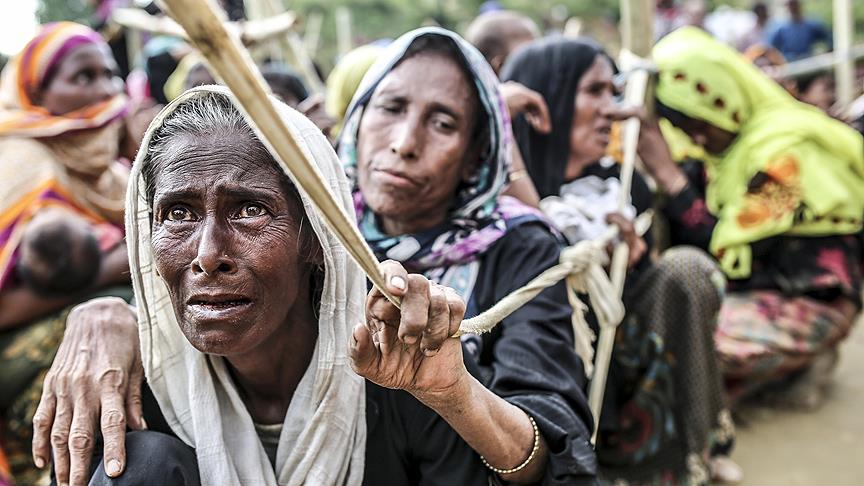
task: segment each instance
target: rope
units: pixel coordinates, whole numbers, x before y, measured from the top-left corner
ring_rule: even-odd
[[[603,268],[609,262],[606,247],[618,234],[618,227],[611,227],[601,239],[583,241],[562,250],[558,265],[548,269],[522,287],[512,292],[486,311],[473,318],[464,320],[454,338],[466,334],[482,334],[490,331],[500,322],[534,298],[545,289],[555,285],[562,280],[566,282],[568,299],[573,310],[571,321],[574,333],[575,350],[581,359],[587,375],[592,375],[594,351],[592,344],[596,337],[584,318],[587,308],[577,294],[587,294],[601,329],[615,328],[624,316],[624,308],[619,295]],[[637,234],[643,235],[650,226],[652,211],[646,211],[637,218],[634,225]]]

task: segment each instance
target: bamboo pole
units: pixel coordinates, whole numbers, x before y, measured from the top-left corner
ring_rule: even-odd
[[[852,46],[853,28],[852,0],[833,0],[833,14],[834,24],[833,28],[834,42],[834,52],[838,60],[835,69],[835,78],[837,98],[837,103],[845,109],[853,102],[855,81],[854,62],[849,59],[849,52]]]
[[[337,42],[337,49],[340,57],[344,55],[351,50],[353,41],[352,40],[352,26],[351,13],[350,9],[344,6],[336,8],[335,15]]]
[[[288,32],[296,24],[296,15],[287,12],[265,19],[245,21],[241,24],[236,22],[227,22],[228,28],[239,35],[244,45],[249,46],[261,43]],[[170,18],[153,16],[143,10],[135,8],[119,8],[112,13],[111,20],[117,24],[127,28],[129,32],[144,31],[162,35],[167,35],[182,38],[187,38],[186,33],[183,28]]]
[[[319,49],[321,29],[323,25],[324,15],[320,12],[311,12],[307,17],[304,30],[303,43],[306,51],[313,59]]]
[[[308,193],[317,210],[330,229],[379,290],[395,303],[399,300],[387,291],[375,257],[365,242],[356,225],[333,196],[314,162],[306,158],[293,136],[268,97],[266,83],[246,50],[242,47],[237,36],[229,33],[217,12],[221,12],[212,0],[159,0],[165,9],[185,30],[190,41],[207,60],[212,71],[232,91],[247,119],[265,144],[271,148],[280,164],[287,169],[295,183]]]
[[[818,72],[831,70],[836,68],[840,63],[847,62],[853,63],[859,59],[864,58],[864,44],[858,44],[851,47],[843,54],[839,52],[831,52],[820,54],[791,62],[782,66],[778,66],[772,71],[771,76],[776,79],[784,79],[795,78]]]
[[[622,38],[622,47],[621,66],[623,70],[633,69],[626,88],[625,99],[629,104],[643,104],[650,109],[650,103],[646,103],[650,76],[645,66],[637,66],[637,57],[648,58],[653,41],[653,22],[654,6],[652,0],[622,0],[621,6],[622,18],[621,24]],[[594,370],[589,389],[589,405],[594,418],[594,432],[592,438],[592,444],[596,441],[609,367],[618,323],[616,325],[601,328],[597,348]],[[636,162],[636,150],[639,138],[640,122],[636,117],[625,121],[622,130],[624,158],[621,170],[621,186],[618,203],[618,212],[623,212],[630,199],[633,175]],[[629,249],[623,241],[615,246],[610,267],[610,278],[618,297],[622,296],[626,275]]]

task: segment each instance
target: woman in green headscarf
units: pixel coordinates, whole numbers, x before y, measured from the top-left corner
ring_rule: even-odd
[[[717,258],[730,281],[715,339],[727,383],[734,399],[767,383],[789,379],[826,367],[814,365],[835,361],[837,343],[846,336],[861,305],[861,234],[864,211],[864,142],[858,133],[809,106],[798,102],[740,55],[696,28],[682,28],[659,41],[652,54],[660,70],[656,93],[659,113],[705,149],[708,161],[701,177],[689,177],[673,162],[656,120],[646,120],[642,132],[641,157],[669,200],[666,208],[674,240],[705,247]],[[813,407],[822,399],[813,379],[796,381],[797,403]]]

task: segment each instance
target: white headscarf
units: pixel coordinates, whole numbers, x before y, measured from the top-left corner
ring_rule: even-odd
[[[364,381],[349,367],[348,344],[353,325],[361,322],[366,288],[363,274],[324,225],[305,192],[298,187],[307,216],[324,252],[325,276],[319,312],[319,332],[313,358],[294,395],[285,418],[277,452],[275,474],[256,432],[253,422],[229,374],[223,358],[205,355],[193,348],[180,330],[165,282],[155,271],[151,242],[151,217],[141,174],[142,162],[148,150],[152,134],[177,107],[198,96],[214,92],[235,100],[227,88],[207,86],[188,91],[166,106],[151,124],[144,138],[131,175],[127,196],[126,225],[130,263],[137,302],[141,353],[148,382],[168,423],[179,438],[195,449],[202,482],[206,485],[359,485],[363,479],[366,437]],[[319,129],[303,116],[281,103],[274,101],[302,151],[314,161],[348,215],[353,213],[350,188],[336,155]]]

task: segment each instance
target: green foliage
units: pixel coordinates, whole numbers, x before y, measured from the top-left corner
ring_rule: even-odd
[[[64,20],[69,20],[78,22],[88,24],[92,11],[87,0],[40,0],[36,12],[36,17],[40,24]]]

